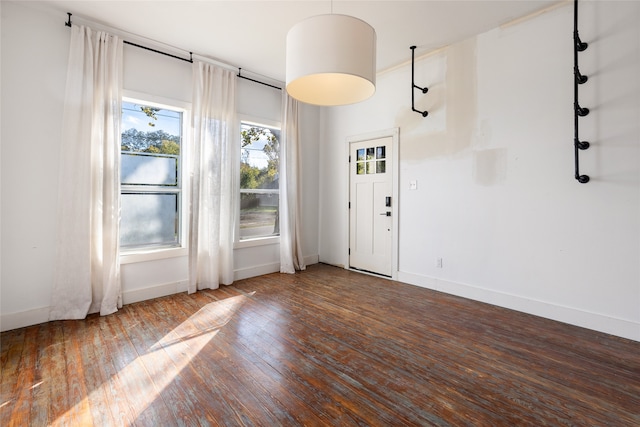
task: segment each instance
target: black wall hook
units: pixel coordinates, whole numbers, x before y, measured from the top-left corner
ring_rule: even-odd
[[[583,84],[587,82],[588,80],[588,76],[584,75],[581,74],[579,70],[575,70],[574,72],[577,84]]]
[[[578,34],[577,28],[576,24],[575,33],[575,40],[576,50],[580,52],[581,52],[587,49],[588,45],[588,43],[584,42],[582,42]],[[575,18],[577,24],[577,14]],[[577,0],[576,0],[576,4],[577,4]]]
[[[583,117],[589,114],[590,110],[588,108],[584,107],[580,107],[579,104],[576,104],[575,111],[576,109],[576,114],[581,117]]]
[[[420,90],[425,95],[428,91],[428,87],[420,87],[415,84],[414,75],[414,61],[415,61],[414,57],[416,46],[411,46],[410,48],[412,52],[412,68],[411,66],[412,76],[411,88],[412,98],[412,111],[416,112],[420,114],[424,117],[427,117],[428,113],[427,111],[420,111],[415,108],[415,89]]]
[[[72,26],[71,19],[72,13],[67,13],[68,17],[68,19],[65,23],[65,26],[70,27]]]

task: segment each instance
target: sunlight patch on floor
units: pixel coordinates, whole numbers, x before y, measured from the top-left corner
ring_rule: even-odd
[[[65,420],[75,420],[82,419],[91,423],[91,419],[85,420],[91,417],[90,402],[102,400],[106,397],[112,395],[110,401],[112,405],[124,401],[129,407],[129,414],[118,414],[132,423],[158,398],[163,391],[231,319],[248,297],[244,295],[239,295],[207,304],[155,343],[143,354],[137,357],[115,375],[92,391],[73,407],[59,417],[55,422],[65,424]],[[127,396],[114,396],[113,390],[127,390]],[[117,415],[118,408],[112,408],[114,415]]]

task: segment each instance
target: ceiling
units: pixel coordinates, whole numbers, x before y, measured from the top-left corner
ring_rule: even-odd
[[[482,0],[374,1],[360,0],[352,1],[334,0],[314,1],[310,0],[270,1],[212,1],[208,0],[190,1],[143,0],[131,1],[82,1],[44,0],[52,7],[61,11],[61,20],[66,19],[66,12],[74,13],[77,23],[83,23],[82,19],[146,38],[217,60],[236,67],[279,81],[285,81],[285,55],[287,31],[296,23],[310,16],[332,13],[351,15],[366,21],[375,28],[377,35],[377,68],[379,72],[410,60],[411,56],[410,46],[415,44],[417,57],[436,49],[480,33],[567,0]]]

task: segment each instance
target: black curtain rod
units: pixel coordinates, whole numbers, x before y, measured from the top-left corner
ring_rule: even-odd
[[[273,85],[263,82],[247,77],[241,75],[241,68],[239,68],[238,71],[237,77],[251,81],[257,83],[273,88],[278,90],[282,90],[282,88],[277,86]]]
[[[190,56],[189,59],[181,57],[168,53],[124,40],[123,39],[123,43],[129,45],[153,52],[180,60],[186,62],[193,63],[193,52],[189,52]],[[270,84],[246,77],[241,75],[241,68],[238,68],[238,72],[237,77],[241,78],[270,87],[276,89],[281,90],[281,88]],[[65,21],[65,26],[70,27],[72,26],[71,18],[72,14],[67,12],[68,18],[66,22]]]
[[[190,55],[190,58],[188,59],[164,52],[151,48],[147,47],[131,42],[124,40],[123,39],[123,43],[129,45],[153,52],[180,60],[191,63],[193,63],[193,53],[189,51]]]
[[[189,59],[181,57],[161,51],[131,42],[124,40],[123,39],[123,43],[126,44],[157,53],[163,55],[187,62],[193,63],[193,53],[189,51],[190,57]],[[65,26],[71,27],[71,19],[72,13],[67,13],[69,19],[65,22]]]

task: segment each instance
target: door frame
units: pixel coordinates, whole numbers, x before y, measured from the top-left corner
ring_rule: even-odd
[[[345,150],[347,159],[350,154],[350,150],[351,144],[368,140],[388,137],[392,137],[392,179],[391,190],[392,204],[391,208],[392,216],[392,232],[391,263],[391,280],[397,280],[398,266],[399,218],[398,219],[399,206],[399,127],[387,129],[349,136],[345,139]],[[351,225],[349,203],[351,195],[351,187],[350,164],[347,160],[344,172],[346,177],[347,186],[344,215],[346,219],[347,229],[344,239],[345,256],[343,266],[347,269],[367,274],[367,273],[360,270],[350,268],[349,255]]]

